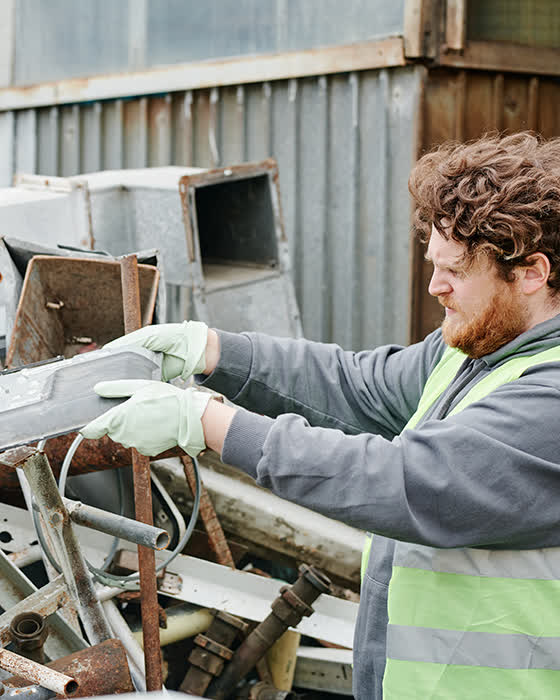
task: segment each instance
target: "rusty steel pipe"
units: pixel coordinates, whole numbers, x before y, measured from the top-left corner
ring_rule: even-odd
[[[233,655],[231,647],[242,637],[246,635],[249,626],[241,619],[222,611],[213,610],[214,619],[205,634],[198,634],[194,641],[195,645],[189,657],[189,668],[179,688],[180,691],[203,697],[213,678],[221,673],[227,660],[231,659]]]
[[[261,658],[278,638],[290,627],[295,627],[304,616],[309,616],[313,613],[312,603],[323,593],[330,591],[330,580],[313,566],[301,565],[299,579],[291,586],[285,586],[280,589],[280,594],[271,605],[272,611],[266,619],[262,622],[249,634],[236,651],[234,656],[221,675],[211,683],[206,696],[218,700],[224,700],[232,694],[238,683],[255,665],[257,660]]]
[[[131,450],[119,444],[105,436],[97,440],[83,440],[72,459],[71,475],[76,475],[128,466],[132,464]],[[55,477],[58,478],[65,457],[78,433],[75,432],[49,439],[45,444],[44,451],[48,459]],[[0,492],[4,493],[8,491],[19,493],[20,489],[19,481],[16,474],[4,461],[13,450],[0,453]],[[185,455],[180,447],[175,447],[149,459],[152,461]]]
[[[72,598],[78,610],[90,643],[98,643],[112,637],[111,632],[99,602],[69,516],[61,497],[47,459],[43,452],[36,450],[21,464],[46,525],[50,533],[54,550]]]
[[[155,569],[155,554],[152,549],[139,545],[138,550],[140,586],[141,596],[140,597],[147,692],[161,690],[163,684],[161,651],[159,637],[159,621],[156,574]],[[123,303],[124,325],[125,334],[141,328],[142,323],[137,259],[135,255],[128,255],[120,259]],[[135,510],[136,520],[149,525],[153,525],[152,501],[150,471],[150,460],[132,448],[131,453],[132,458]]]
[[[124,647],[120,640],[112,639],[99,644],[65,656],[47,664],[48,668],[70,676],[78,682],[79,686],[78,691],[71,697],[94,697],[134,692],[134,690]],[[3,681],[7,689],[17,690],[26,685],[26,681],[22,677],[14,676]]]
[[[23,678],[29,682],[36,683],[41,686],[61,695],[72,695],[76,693],[79,687],[78,683],[74,678],[37,663],[5,649],[0,649],[0,668]]]

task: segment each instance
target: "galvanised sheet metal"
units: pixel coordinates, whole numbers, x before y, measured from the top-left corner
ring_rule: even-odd
[[[74,78],[103,73],[132,71],[154,66],[228,57],[282,52],[366,41],[373,38],[397,36],[403,33],[405,0],[348,0],[342,3],[337,0],[217,0],[208,3],[195,0],[122,0],[78,3],[73,0],[50,0],[46,2],[27,0],[3,0],[2,4],[12,6],[12,12],[2,9],[0,17],[5,27],[14,26],[13,31],[5,29],[1,36],[9,46],[2,55],[13,65],[9,75],[0,73],[6,83],[11,78],[14,85],[27,85],[66,78]]]
[[[35,166],[33,171],[67,176],[112,168],[132,168],[162,165],[213,167],[263,159],[272,156],[278,159],[283,216],[292,259],[292,270],[306,337],[361,348],[385,342],[407,342],[410,323],[410,229],[407,175],[416,157],[416,129],[424,67],[415,66],[184,92],[148,97],[2,113],[0,121],[0,142],[16,154],[15,168]],[[184,300],[171,298],[170,319],[174,319],[173,304],[184,308]]]

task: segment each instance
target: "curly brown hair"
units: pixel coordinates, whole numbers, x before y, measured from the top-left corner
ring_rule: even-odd
[[[466,144],[446,143],[421,157],[413,169],[409,179],[409,190],[415,202],[414,227],[423,242],[429,241],[432,223],[444,238],[452,238],[466,245],[466,258],[472,260],[483,252],[495,262],[501,279],[513,281],[513,268],[530,264],[530,256],[537,252],[544,253],[550,261],[551,269],[548,284],[554,294],[560,291],[560,138],[544,140],[529,131],[506,136],[491,134]]]

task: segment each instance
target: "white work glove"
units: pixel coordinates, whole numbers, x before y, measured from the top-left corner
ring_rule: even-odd
[[[194,374],[201,373],[205,368],[205,355],[208,327],[204,322],[185,321],[181,323],[147,326],[120,337],[106,344],[105,348],[121,347],[129,345],[137,345],[153,351],[164,353],[162,365],[162,377],[165,382],[180,376],[184,381]]]
[[[112,408],[86,425],[80,432],[86,439],[97,439],[107,434],[112,440],[121,444],[125,447],[135,447],[141,454],[153,456],[178,445],[191,457],[195,457],[206,447],[201,418],[212,395],[193,388],[183,390],[166,383],[147,380],[118,380],[98,382],[93,389],[101,396],[108,398],[130,397],[126,402]]]

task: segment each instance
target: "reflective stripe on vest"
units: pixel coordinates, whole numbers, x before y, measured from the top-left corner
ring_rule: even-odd
[[[560,547],[532,550],[439,549],[402,542],[396,542],[388,605],[387,662],[383,684],[385,700],[404,700],[408,698],[450,698],[461,700],[485,698],[560,698]],[[547,362],[560,362],[560,346],[534,355],[515,358],[496,369],[475,385],[448,415],[456,414],[468,405],[483,398],[500,386],[518,378],[530,367]],[[452,381],[465,356],[457,351],[447,349],[427,381],[418,409],[406,427],[413,427]]]

